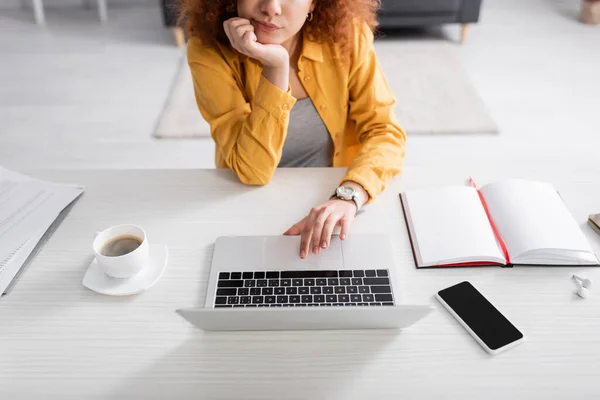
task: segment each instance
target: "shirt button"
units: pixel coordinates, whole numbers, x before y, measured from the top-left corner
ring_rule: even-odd
[[[339,156],[340,154],[339,150],[338,152],[335,153],[335,156]]]
[[[304,81],[309,81],[311,79],[310,76],[305,76],[304,79]]]
[[[289,107],[287,103],[285,104],[283,104],[282,107],[284,110],[287,110]]]
[[[322,104],[320,107],[320,109],[324,111],[326,109],[326,105]]]

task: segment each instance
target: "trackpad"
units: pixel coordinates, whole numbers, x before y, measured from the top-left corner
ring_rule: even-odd
[[[332,237],[330,245],[327,249],[321,249],[320,255],[314,255],[311,250],[305,259],[301,259],[299,255],[300,251],[300,236],[273,236],[267,237],[264,242],[265,248],[263,249],[264,259],[264,266],[266,270],[293,270],[316,269],[343,269],[343,262],[341,242],[338,236]]]

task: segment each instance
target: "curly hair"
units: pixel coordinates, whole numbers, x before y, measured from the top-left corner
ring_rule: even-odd
[[[335,43],[339,46],[341,59],[347,59],[350,49],[352,25],[354,21],[366,23],[373,32],[378,25],[377,18],[377,12],[380,6],[380,0],[317,0],[313,14],[313,20],[305,24],[303,28],[310,39],[320,43]],[[179,12],[179,21],[184,26],[188,37],[199,37],[203,43],[215,45],[215,41],[229,47],[229,41],[224,31],[223,26],[224,21],[237,16],[237,0],[181,0]]]

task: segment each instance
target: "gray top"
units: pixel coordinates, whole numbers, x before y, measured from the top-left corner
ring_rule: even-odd
[[[331,167],[333,158],[333,142],[329,133],[320,116],[315,108],[311,99],[308,97],[297,101],[290,112],[287,134],[282,153],[282,157],[278,167]]]

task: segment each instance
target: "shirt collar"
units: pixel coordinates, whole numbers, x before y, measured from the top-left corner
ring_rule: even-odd
[[[301,56],[319,62],[323,62],[323,58],[322,47],[319,43],[310,40],[306,31],[303,31],[303,44],[302,49]]]

